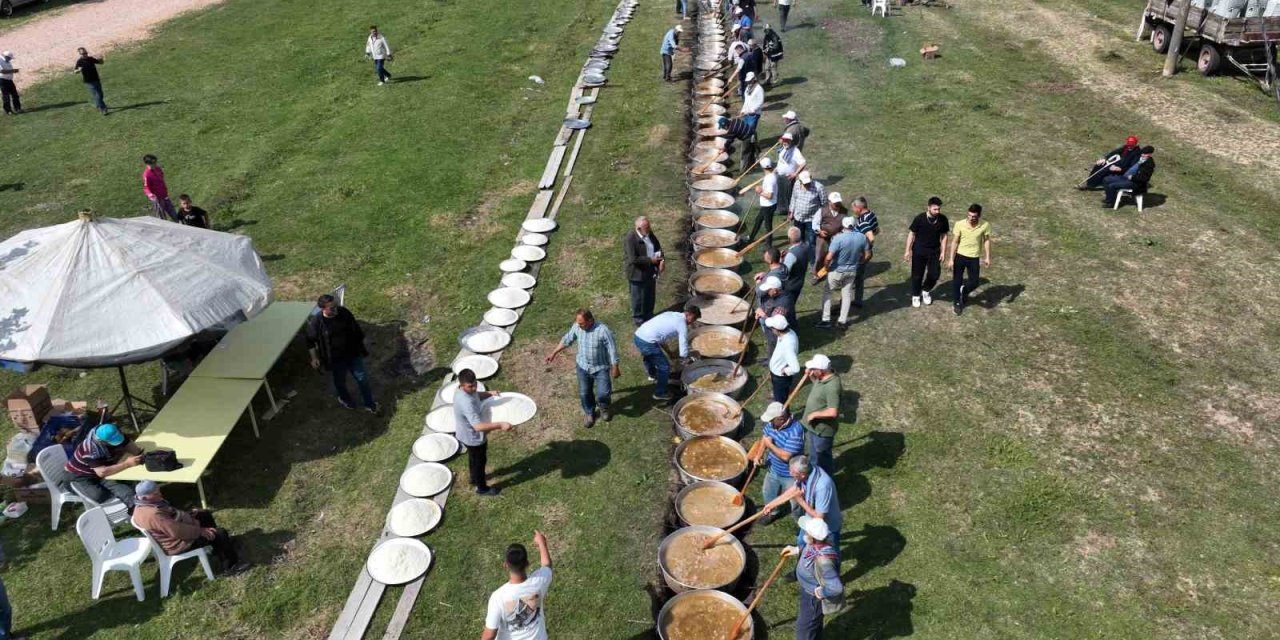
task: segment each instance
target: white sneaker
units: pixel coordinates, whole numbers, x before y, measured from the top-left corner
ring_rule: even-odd
[[[386,84],[385,81],[379,81],[378,85],[380,86],[384,86]]]
[[[922,292],[923,303],[926,305],[932,305],[932,299],[930,293],[926,292]]]
[[[912,296],[912,307],[917,308],[921,307],[921,298],[918,296]]]

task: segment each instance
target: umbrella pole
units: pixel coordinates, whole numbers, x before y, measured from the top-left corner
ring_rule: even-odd
[[[155,410],[154,406],[140,398],[136,398],[131,394],[125,374],[123,366],[117,366],[118,373],[123,396],[122,401],[126,409],[126,411],[133,425],[135,432],[140,432],[141,429],[139,420],[134,405],[135,401]]]

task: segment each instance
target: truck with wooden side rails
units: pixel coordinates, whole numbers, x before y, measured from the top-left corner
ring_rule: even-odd
[[[1183,37],[1194,52],[1198,43],[1197,68],[1205,76],[1216,74],[1226,62],[1240,71],[1258,79],[1263,88],[1280,100],[1280,59],[1277,55],[1277,46],[1280,42],[1280,0],[1215,0],[1194,0],[1148,0],[1136,37],[1141,40],[1149,35],[1153,49],[1162,55],[1167,52],[1177,18],[1187,2],[1192,2]]]

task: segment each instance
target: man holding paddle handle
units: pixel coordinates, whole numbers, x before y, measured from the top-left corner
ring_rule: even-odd
[[[804,449],[804,428],[800,423],[781,402],[773,402],[768,405],[761,418],[764,423],[762,442],[766,459],[753,461],[758,465],[767,463],[768,467],[763,486],[763,498],[766,504],[771,503],[793,482],[788,463],[793,456],[800,455]],[[784,516],[776,512],[763,518],[760,524],[766,525]],[[791,515],[798,517],[801,513],[798,505],[793,501],[791,505]]]
[[[823,620],[825,615],[838,613],[844,605],[843,588],[839,574],[838,550],[829,541],[831,532],[826,522],[820,518],[804,516],[799,519],[801,543],[798,547],[788,547],[782,552],[786,555],[798,555],[796,577],[799,584],[799,606],[795,624],[796,640],[820,640],[823,636]]]

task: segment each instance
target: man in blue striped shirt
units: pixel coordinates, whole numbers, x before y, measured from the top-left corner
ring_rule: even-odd
[[[852,206],[855,222],[854,230],[864,235],[867,239],[868,251],[873,254],[875,238],[879,231],[878,219],[875,213],[869,209],[869,204],[865,197],[860,196],[854,199]],[[855,279],[853,307],[858,309],[862,308],[864,285],[871,258],[870,255],[866,261],[860,264]]]
[[[584,426],[589,429],[594,425],[598,414],[606,422],[611,420],[610,406],[611,402],[611,379],[620,377],[619,357],[613,333],[607,326],[596,321],[592,312],[584,307],[576,312],[575,321],[556,348],[547,355],[546,362],[551,363],[560,352],[576,342],[578,347],[575,359],[580,401],[584,414]]]
[[[802,453],[804,446],[804,429],[800,422],[779,402],[773,402],[768,405],[761,418],[764,423],[762,442],[766,453],[766,461],[756,461],[757,465],[767,461],[768,471],[765,477],[763,487],[763,497],[766,504],[773,502],[793,481],[788,465],[791,458]],[[782,517],[783,513],[775,513],[762,519],[762,524],[767,524]],[[798,517],[800,513],[798,503],[792,501],[791,510],[793,517]]]

